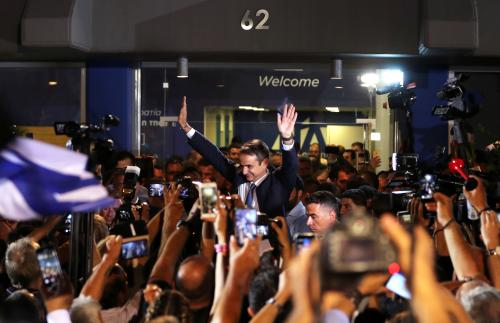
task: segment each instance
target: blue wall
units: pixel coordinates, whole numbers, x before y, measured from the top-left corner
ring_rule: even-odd
[[[87,67],[86,84],[87,116],[87,122],[92,123],[100,124],[103,116],[109,114],[113,114],[120,118],[120,125],[111,129],[110,136],[113,140],[117,149],[131,150],[132,146],[132,116],[134,101],[134,70],[130,65],[124,64],[111,64],[89,63]]]

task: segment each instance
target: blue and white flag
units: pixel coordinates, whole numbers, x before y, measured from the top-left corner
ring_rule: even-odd
[[[49,215],[60,214],[67,212],[83,212],[92,211],[112,205],[116,201],[109,196],[106,190],[90,172],[86,170],[87,156],[55,146],[29,139],[21,138],[16,138],[13,142],[0,152],[0,216],[17,221],[27,220]]]

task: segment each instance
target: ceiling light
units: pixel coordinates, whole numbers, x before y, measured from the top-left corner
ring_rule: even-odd
[[[305,71],[301,68],[275,68],[277,69],[273,69],[273,71],[280,72],[301,72]]]
[[[224,86],[224,84],[217,84],[216,87],[223,88]]]
[[[253,110],[257,107],[249,106],[239,106],[238,108],[242,110]]]
[[[325,107],[326,110],[330,112],[336,112],[336,113],[340,112],[339,108],[337,107]]]
[[[342,60],[340,59],[335,59],[331,61],[330,72],[330,79],[341,79],[343,78],[342,71]]]
[[[379,81],[379,76],[375,73],[366,73],[361,76],[361,78],[360,76],[361,86],[370,87],[375,87]]]
[[[188,58],[184,56],[182,56],[178,58],[177,63],[177,77],[180,78],[188,78]]]
[[[335,89],[343,89],[343,86],[335,86]]]
[[[163,82],[162,86],[164,90],[165,89],[168,89],[169,87],[169,83],[167,82]]]
[[[48,82],[49,86],[57,86],[58,84],[58,82],[56,81],[50,81]]]
[[[383,83],[387,85],[389,85],[398,84],[403,85],[404,77],[403,71],[395,69],[390,69],[392,70],[383,70],[381,74],[381,78]]]

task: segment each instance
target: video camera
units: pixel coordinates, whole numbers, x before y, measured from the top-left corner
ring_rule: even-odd
[[[391,85],[376,89],[376,94],[379,95],[388,94],[388,107],[391,109],[409,109],[416,101],[416,94],[411,90],[416,87],[415,83],[410,83],[404,86],[397,83]]]
[[[447,104],[434,106],[432,110],[432,114],[439,117],[444,120],[463,119],[471,117],[479,111],[479,105],[476,103],[473,95],[467,93],[465,88],[462,84],[468,77],[462,74],[457,74],[457,76],[446,81],[442,89],[436,93],[438,99],[444,100],[448,101]]]

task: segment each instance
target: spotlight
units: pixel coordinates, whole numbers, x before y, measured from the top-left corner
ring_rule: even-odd
[[[178,58],[177,63],[177,77],[180,78],[188,78],[188,58],[184,56],[182,56]]]
[[[363,74],[360,78],[361,84],[361,86],[368,87],[376,87],[376,86],[379,81],[379,76],[375,73],[365,73],[367,74]]]
[[[340,59],[335,59],[331,61],[330,79],[341,79],[343,78],[342,73],[342,60]]]

